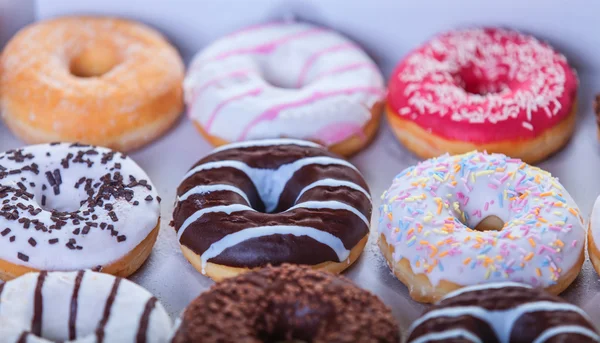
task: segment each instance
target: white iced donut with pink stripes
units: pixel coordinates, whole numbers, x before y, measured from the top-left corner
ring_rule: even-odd
[[[275,22],[247,28],[221,38],[199,53],[193,60],[184,83],[185,95],[189,116],[203,134],[215,145],[254,139],[290,137],[314,141],[330,147],[336,152],[348,155],[362,148],[376,132],[385,91],[383,78],[375,63],[362,49],[348,39],[333,31],[305,23],[287,22]]]

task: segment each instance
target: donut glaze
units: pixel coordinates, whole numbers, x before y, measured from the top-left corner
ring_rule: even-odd
[[[201,342],[244,342],[248,343],[294,341],[321,343],[322,342],[359,342],[398,343],[400,338],[397,324],[389,308],[384,305],[379,298],[353,284],[350,280],[322,271],[315,271],[307,267],[287,265],[279,267],[268,267],[220,282],[194,300],[186,309],[182,316],[182,322],[175,335],[173,343]]]
[[[200,257],[202,265],[200,269],[204,273],[207,262],[233,267],[254,268],[272,264],[290,263],[316,265],[327,261],[340,262],[348,260],[351,250],[367,238],[372,207],[367,185],[358,170],[348,162],[310,142],[286,139],[277,139],[235,143],[217,149],[197,163],[184,177],[177,191],[178,197],[173,217],[178,239],[181,245],[191,250]]]
[[[544,343],[577,342],[585,343],[600,342],[600,338],[586,313],[582,309],[546,292],[520,283],[505,282],[467,287],[449,294],[426,312],[412,324],[407,343],[426,343],[440,342],[473,343]]]
[[[0,201],[2,205],[0,212],[0,259],[30,270],[54,270],[63,271],[104,267],[124,257],[150,235],[159,223],[159,198],[154,187],[143,170],[131,159],[125,155],[108,149],[79,144],[63,143],[53,143],[25,147],[0,154]]]
[[[557,125],[569,115],[575,103],[578,81],[575,73],[569,66],[565,57],[533,37],[513,31],[493,28],[452,31],[442,34],[409,54],[395,69],[389,83],[388,106],[396,115],[415,124],[433,134],[451,140],[472,142],[477,144],[535,138],[548,129]]]
[[[151,141],[162,134],[176,121],[183,109],[183,89],[184,65],[178,53],[161,34],[146,25],[123,19],[100,17],[63,17],[33,23],[19,31],[4,48],[0,60],[0,89],[0,109],[4,121],[14,134],[31,144],[59,141],[78,142],[103,146],[123,151],[135,149]]]
[[[354,43],[337,33],[326,29],[303,23],[285,22],[274,22],[245,29],[218,40],[198,54],[194,59],[186,76],[184,87],[189,116],[208,134],[227,142],[255,139],[288,137],[310,140],[329,146],[341,142],[362,130],[373,117],[372,108],[384,98],[385,90],[383,78],[374,62]]]
[[[444,282],[452,282],[452,288],[496,281],[515,281],[549,289],[556,294],[570,284],[581,268],[586,234],[578,207],[560,183],[547,172],[503,155],[472,152],[467,154],[452,156],[446,155],[425,161],[405,170],[394,178],[391,187],[382,195],[383,203],[380,214],[379,230],[384,242],[381,246],[384,251],[393,247],[392,264],[406,260],[414,274],[422,274],[434,287]],[[483,219],[496,215],[504,224],[500,230],[479,231],[474,229]],[[420,295],[421,289],[415,286],[413,297]]]
[[[149,292],[132,282],[106,274],[88,271],[66,272],[45,272],[29,273],[21,277],[0,285],[0,337],[2,342],[31,343],[69,342],[74,343],[101,343],[105,342],[124,343],[165,343],[171,334],[172,327],[170,319],[162,305]]]

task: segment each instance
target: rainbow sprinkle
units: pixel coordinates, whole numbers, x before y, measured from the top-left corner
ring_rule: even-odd
[[[394,180],[391,186],[384,194],[380,217],[379,232],[385,236],[387,242],[394,245],[397,256],[409,260],[414,273],[424,273],[435,286],[443,279],[462,285],[476,284],[486,281],[523,280],[533,285],[549,286],[557,282],[562,272],[570,269],[577,262],[584,245],[576,243],[585,241],[585,231],[579,210],[562,185],[547,172],[503,155],[472,152],[463,155],[451,156],[447,155],[424,161],[403,171]],[[505,223],[500,230],[480,231],[474,230],[480,221],[490,216],[496,216]]]

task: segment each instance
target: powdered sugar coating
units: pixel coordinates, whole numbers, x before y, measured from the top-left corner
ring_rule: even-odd
[[[513,31],[500,29],[469,29],[444,33],[414,51],[401,62],[394,72],[390,82],[388,100],[390,107],[404,119],[411,120],[423,128],[445,138],[480,143],[484,143],[523,137],[533,138],[569,115],[574,104],[578,83],[575,73],[569,66],[565,57],[533,37]]]

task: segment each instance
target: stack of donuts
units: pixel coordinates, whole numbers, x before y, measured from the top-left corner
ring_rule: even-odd
[[[558,297],[578,276],[584,263],[586,246],[593,266],[600,272],[600,200],[588,218],[557,178],[532,164],[547,158],[567,143],[575,128],[578,78],[565,56],[532,36],[501,28],[470,28],[442,33],[404,57],[390,76],[387,88],[376,64],[359,45],[333,30],[306,23],[285,21],[260,24],[231,33],[199,51],[186,70],[177,50],[157,31],[141,23],[108,17],[66,17],[34,23],[17,32],[0,54],[0,111],[5,125],[28,145],[0,153],[0,294],[0,342],[36,343],[49,342],[399,342],[402,336],[409,342],[600,342],[600,337],[590,317],[580,308]],[[177,125],[192,125],[216,148],[179,176],[179,186],[165,194],[173,204],[172,218],[161,220],[161,197],[147,173],[126,153],[141,148],[162,136],[177,122],[185,107],[188,118]],[[173,322],[159,298],[127,278],[144,266],[157,239],[176,239],[181,249],[180,260],[216,282],[211,289],[198,295]],[[380,248],[382,259],[365,259],[359,263],[387,264],[414,301],[434,304],[403,333],[396,320],[402,312],[339,274],[357,262],[369,241]],[[367,147],[377,134],[383,112],[399,141],[424,161],[399,172],[381,198],[373,198],[364,175],[371,167],[358,168],[346,159]],[[379,210],[372,221],[373,201]]]

